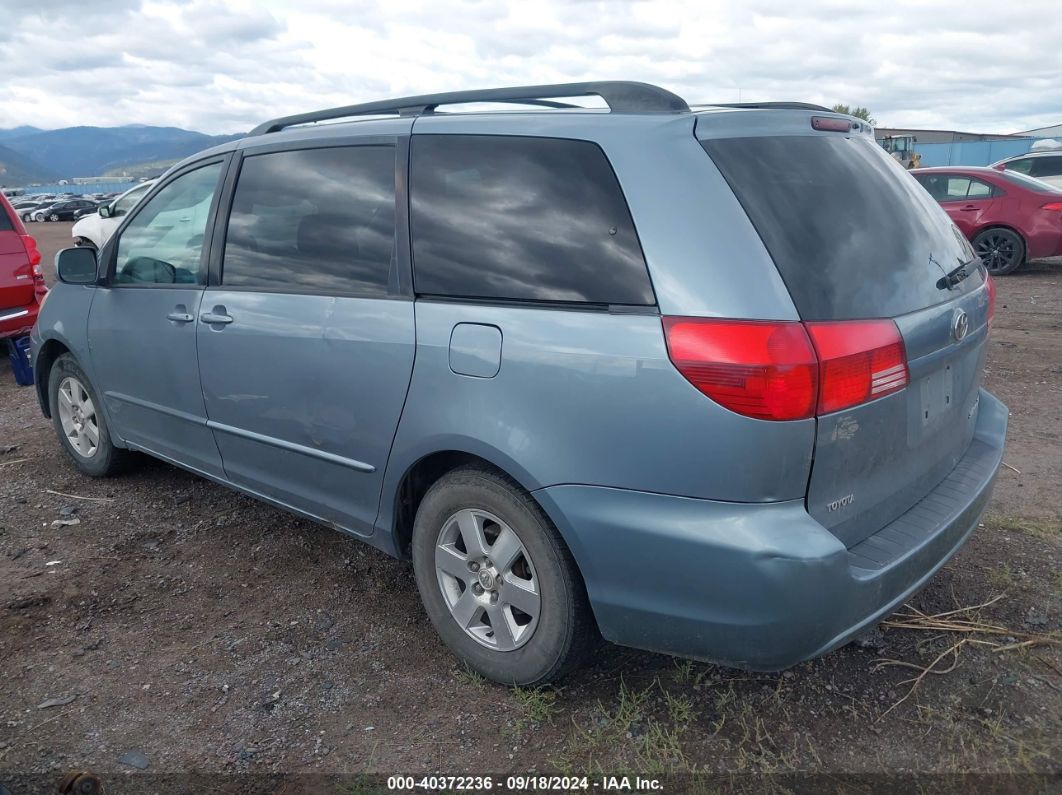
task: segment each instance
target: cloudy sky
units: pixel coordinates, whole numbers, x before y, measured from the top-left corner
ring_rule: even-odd
[[[158,124],[222,133],[243,131],[267,117],[391,96],[467,88],[594,79],[634,79],[661,84],[693,102],[785,99],[869,106],[880,125],[950,128],[1008,133],[1062,122],[1062,18],[1058,0],[973,0],[941,2],[810,0],[665,0],[654,2],[383,0],[0,0],[0,128],[29,124],[47,128],[75,125]]]

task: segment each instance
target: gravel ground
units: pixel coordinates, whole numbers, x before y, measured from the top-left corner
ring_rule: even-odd
[[[710,774],[774,776],[792,773],[891,775],[907,773],[986,774],[989,785],[1032,790],[1043,780],[1000,776],[1062,774],[1062,651],[1059,647],[1062,496],[1062,261],[1040,262],[998,282],[999,305],[984,379],[1012,410],[1006,462],[983,524],[968,544],[911,604],[926,615],[985,605],[956,615],[981,625],[982,633],[883,627],[860,642],[781,674],[754,674],[603,645],[590,666],[554,690],[505,689],[486,683],[458,667],[435,635],[419,605],[411,568],[356,542],[148,458],[122,478],[94,480],[81,476],[64,457],[29,388],[16,388],[5,364],[0,367],[0,779],[14,792],[51,791],[66,770],[94,769],[114,791],[149,791],[166,774],[230,775],[229,784],[274,780],[239,775],[296,774],[281,791],[360,791],[341,777],[361,773],[573,773]],[[47,259],[69,239],[69,224],[33,225]],[[939,657],[935,674],[912,680]],[[686,788],[673,777],[670,792]]]

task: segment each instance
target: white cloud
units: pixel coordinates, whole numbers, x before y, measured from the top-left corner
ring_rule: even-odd
[[[1056,0],[946,2],[845,3],[838,0],[792,0],[625,2],[386,0],[111,0],[101,3],[67,0],[0,0],[0,63],[7,81],[0,95],[0,128],[32,123],[43,127],[139,123],[181,126],[216,133],[244,130],[269,117],[390,96],[466,88],[593,79],[630,79],[658,83],[693,102],[780,99],[867,105],[882,124],[1005,132],[1062,122],[1062,18]]]

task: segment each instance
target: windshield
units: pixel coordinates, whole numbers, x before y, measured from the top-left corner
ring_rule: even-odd
[[[972,248],[936,202],[902,167],[869,137],[826,134],[710,139],[701,142],[735,193],[772,256],[802,318],[809,320],[834,320],[897,316],[946,301],[980,286],[982,277],[965,279],[955,291],[938,288],[942,276],[974,258]]]

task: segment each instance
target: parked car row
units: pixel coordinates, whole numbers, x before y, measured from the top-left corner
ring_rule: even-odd
[[[40,194],[29,196],[25,195],[10,199],[12,208],[24,223],[50,221],[66,221],[75,220],[87,214],[95,212],[100,205],[111,201],[119,194],[111,193],[96,193],[83,195],[69,194]]]

